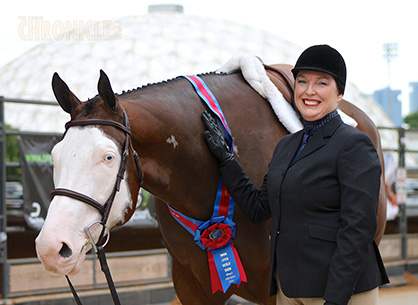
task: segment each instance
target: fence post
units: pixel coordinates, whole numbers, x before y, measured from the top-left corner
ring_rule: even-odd
[[[0,201],[0,253],[1,275],[1,291],[3,300],[7,300],[9,295],[10,289],[9,267],[7,253],[7,217],[6,194],[6,127],[4,117],[4,98],[0,96],[0,196],[1,194]]]
[[[399,232],[401,239],[401,256],[405,263],[405,269],[406,271],[407,251],[407,223],[406,206],[406,202],[399,202]],[[405,166],[405,129],[401,127],[398,130],[398,148],[399,160],[398,167],[404,170]]]

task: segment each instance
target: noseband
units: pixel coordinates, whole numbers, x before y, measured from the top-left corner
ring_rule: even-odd
[[[121,124],[115,121],[99,119],[76,120],[67,122],[65,126],[67,132],[70,127],[77,126],[99,125],[112,126],[124,132],[125,134],[125,140],[120,167],[119,168],[115,184],[111,194],[104,204],[99,203],[93,198],[72,190],[63,188],[57,188],[51,192],[51,200],[56,196],[64,196],[81,201],[89,205],[98,210],[102,217],[99,223],[105,228],[116,193],[119,191],[121,182],[124,178],[124,175],[126,170],[129,153],[131,151],[134,158],[137,169],[139,186],[141,187],[142,183],[142,173],[139,164],[139,158],[132,145],[130,134],[131,134],[129,122],[125,110],[123,110],[124,120],[124,124]],[[103,237],[104,229],[99,240]],[[94,242],[90,240],[93,246],[95,246]]]

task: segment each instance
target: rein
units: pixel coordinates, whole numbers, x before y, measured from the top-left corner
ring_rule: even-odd
[[[125,141],[123,149],[121,163],[117,174],[117,178],[114,186],[112,192],[104,204],[99,203],[94,199],[81,193],[65,188],[57,188],[50,193],[51,200],[56,196],[65,196],[85,203],[98,210],[102,217],[101,219],[91,224],[84,229],[88,237],[93,249],[99,258],[101,269],[105,275],[113,300],[115,305],[121,304],[107,263],[104,248],[110,237],[110,233],[108,228],[106,228],[106,223],[109,217],[110,211],[117,193],[120,189],[121,182],[124,178],[129,154],[131,150],[137,168],[138,176],[138,181],[140,188],[142,185],[142,172],[139,163],[139,157],[132,145],[130,134],[131,134],[129,122],[125,110],[123,110],[124,120],[124,124],[109,120],[99,119],[76,120],[67,122],[65,126],[67,132],[70,127],[77,126],[99,125],[110,126],[117,128],[125,133]],[[90,232],[90,228],[96,224],[102,224],[102,231],[96,244]],[[77,305],[82,305],[81,301],[67,274],[66,278]],[[107,237],[103,245],[98,245],[105,235]]]

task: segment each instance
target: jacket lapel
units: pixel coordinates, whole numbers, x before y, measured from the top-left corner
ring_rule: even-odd
[[[295,160],[292,163],[292,164],[307,156],[312,153],[319,149],[325,145],[325,139],[331,136],[342,122],[342,121],[339,115],[326,124],[321,128],[311,137],[306,145]],[[298,143],[300,145],[300,139]],[[302,134],[303,136],[303,131]]]
[[[289,140],[289,142],[286,147],[285,153],[282,158],[282,164],[286,164],[286,168],[287,167],[291,164],[294,157],[298,149],[303,137],[303,130],[301,130],[291,135],[291,137]]]

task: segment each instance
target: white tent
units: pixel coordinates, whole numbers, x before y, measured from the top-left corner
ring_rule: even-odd
[[[294,64],[302,49],[288,41],[284,40],[265,31],[228,21],[197,16],[185,15],[178,6],[164,6],[162,11],[160,7],[153,7],[147,15],[127,17],[114,21],[110,24],[98,26],[90,36],[71,33],[59,40],[52,40],[39,45],[0,69],[0,96],[35,100],[54,101],[51,83],[53,73],[57,71],[75,94],[82,100],[95,96],[100,69],[104,70],[110,78],[114,91],[119,93],[123,90],[133,89],[148,83],[157,82],[175,77],[182,74],[195,74],[213,71],[222,66],[229,58],[238,53],[245,53],[257,56],[267,64],[281,63]],[[6,123],[21,130],[63,132],[64,124],[70,117],[58,107],[48,106],[28,106],[6,103],[5,117]],[[346,89],[345,98],[364,110],[373,120],[377,126],[392,126],[391,122],[373,99],[363,94],[349,82]],[[106,26],[111,33],[103,33]]]

